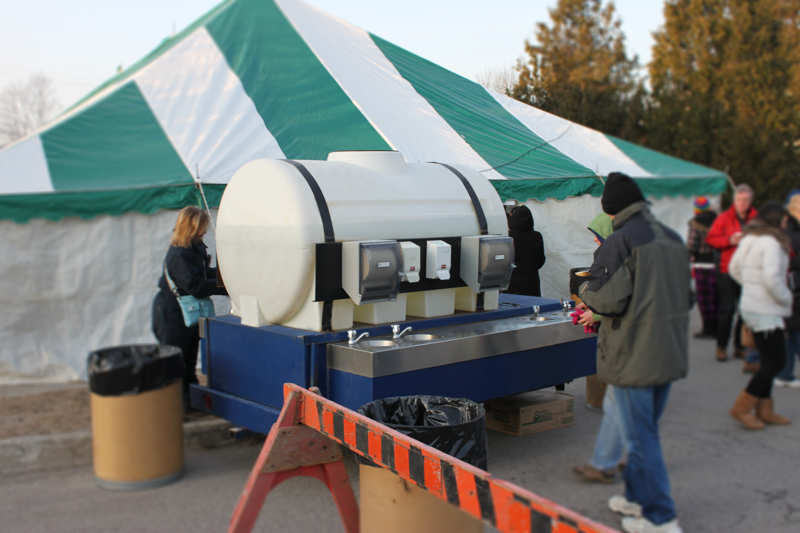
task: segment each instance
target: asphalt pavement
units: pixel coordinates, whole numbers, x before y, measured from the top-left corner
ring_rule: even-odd
[[[680,521],[685,532],[795,532],[800,530],[800,390],[775,389],[776,410],[794,420],[795,424],[752,433],[740,428],[726,412],[749,377],[741,373],[741,361],[715,362],[713,340],[692,340],[690,347],[690,377],[675,383],[661,425],[662,444]],[[161,488],[134,492],[111,492],[96,486],[90,465],[45,472],[3,476],[0,480],[0,530],[7,532],[156,532],[167,531],[200,533],[224,531],[261,446],[247,442],[210,450],[199,448],[187,450],[186,473],[180,481]],[[608,497],[622,491],[622,482],[611,485],[592,485],[581,482],[571,473],[571,467],[589,459],[601,415],[584,407],[584,379],[568,384],[567,391],[575,395],[576,424],[572,427],[519,437],[489,432],[489,472],[607,525],[619,528],[619,518],[605,507]],[[292,478],[269,494],[254,531],[343,532],[335,507],[323,484],[311,478]],[[356,469],[352,463],[348,466],[357,492]]]

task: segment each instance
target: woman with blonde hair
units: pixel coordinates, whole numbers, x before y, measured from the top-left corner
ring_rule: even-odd
[[[751,329],[761,360],[760,368],[754,374],[745,390],[741,391],[729,413],[746,428],[753,430],[763,429],[765,424],[789,424],[790,420],[774,412],[772,394],[773,380],[785,364],[786,350],[784,335],[784,318],[790,316],[792,311],[792,294],[787,282],[791,242],[781,227],[785,222],[786,212],[781,205],[773,202],[767,204],[760,209],[756,218],[744,228],[743,236],[729,263],[729,274],[742,288],[740,311],[743,321]]]
[[[198,324],[186,326],[181,308],[178,303],[177,296],[191,295],[197,298],[206,298],[214,294],[226,294],[224,289],[217,287],[217,273],[215,268],[210,267],[210,259],[203,238],[208,228],[210,220],[208,214],[200,208],[190,206],[184,208],[179,212],[158,283],[159,290],[154,299],[152,307],[152,329],[160,344],[165,344],[179,347],[183,351],[184,367],[184,407],[188,409],[188,391],[189,385],[198,381],[195,372],[199,339]]]

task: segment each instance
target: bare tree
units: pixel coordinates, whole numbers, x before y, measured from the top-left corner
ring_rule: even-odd
[[[5,86],[0,92],[0,146],[10,143],[33,132],[39,127],[44,124],[54,116],[59,107],[56,97],[53,83],[50,78],[42,74],[34,74],[25,82],[13,82]]]
[[[476,76],[476,81],[481,85],[487,88],[503,94],[509,94],[511,90],[517,82],[518,75],[513,67],[503,67],[505,68],[487,69]]]

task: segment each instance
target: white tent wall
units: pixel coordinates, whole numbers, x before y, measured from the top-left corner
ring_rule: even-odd
[[[39,219],[21,225],[8,221],[0,222],[0,306],[0,385],[27,382],[65,381],[86,378],[86,357],[91,350],[115,345],[156,342],[151,331],[151,304],[177,211],[160,211],[151,215],[132,213],[117,217],[102,216],[87,220],[72,218],[55,222]],[[227,298],[214,298],[218,312],[227,312]],[[210,250],[214,250],[213,234],[206,237]]]
[[[546,261],[540,273],[542,296],[553,298],[564,298],[569,296],[569,269],[574,267],[589,266],[592,262],[593,255],[596,245],[587,227],[590,221],[602,210],[600,198],[587,195],[562,200],[530,201],[526,203],[533,215],[535,229],[543,234]],[[685,240],[687,236],[688,222],[693,216],[693,197],[675,197],[650,198],[652,211],[656,218],[674,230]],[[718,206],[718,198],[712,201]]]
[[[86,357],[91,350],[114,345],[155,342],[151,329],[151,304],[177,211],[160,211],[151,215],[132,213],[117,217],[102,216],[87,220],[75,218],[54,222],[38,219],[22,224],[0,221],[0,306],[0,385],[27,382],[65,381],[86,378]],[[529,201],[536,227],[543,235],[547,260],[541,272],[543,296],[557,298],[568,296],[568,271],[570,267],[590,265],[595,246],[586,226],[601,209],[599,198],[586,195],[563,200]],[[692,197],[651,199],[654,215],[685,238],[687,223],[693,214]],[[227,313],[230,308],[226,297],[214,297],[217,313]],[[215,250],[214,236],[211,230],[205,239],[211,253]]]

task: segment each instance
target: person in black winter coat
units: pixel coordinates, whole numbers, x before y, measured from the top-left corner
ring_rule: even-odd
[[[509,217],[509,234],[513,239],[514,243],[516,267],[513,271],[509,287],[506,292],[514,294],[533,296],[541,296],[540,280],[538,271],[545,264],[545,255],[542,234],[534,230],[534,221],[528,206],[522,205],[514,208]]]
[[[198,382],[195,371],[199,341],[199,325],[185,326],[181,309],[164,276],[165,268],[181,296],[189,294],[197,298],[205,298],[215,294],[226,294],[224,288],[217,287],[217,276],[216,269],[210,267],[210,258],[207,252],[207,248],[202,239],[206,232],[209,224],[209,215],[198,207],[185,207],[179,213],[158,283],[159,290],[154,298],[152,308],[152,330],[159,343],[178,347],[182,350],[184,362],[184,378],[183,382],[185,407],[188,406],[188,389],[190,384]]]

